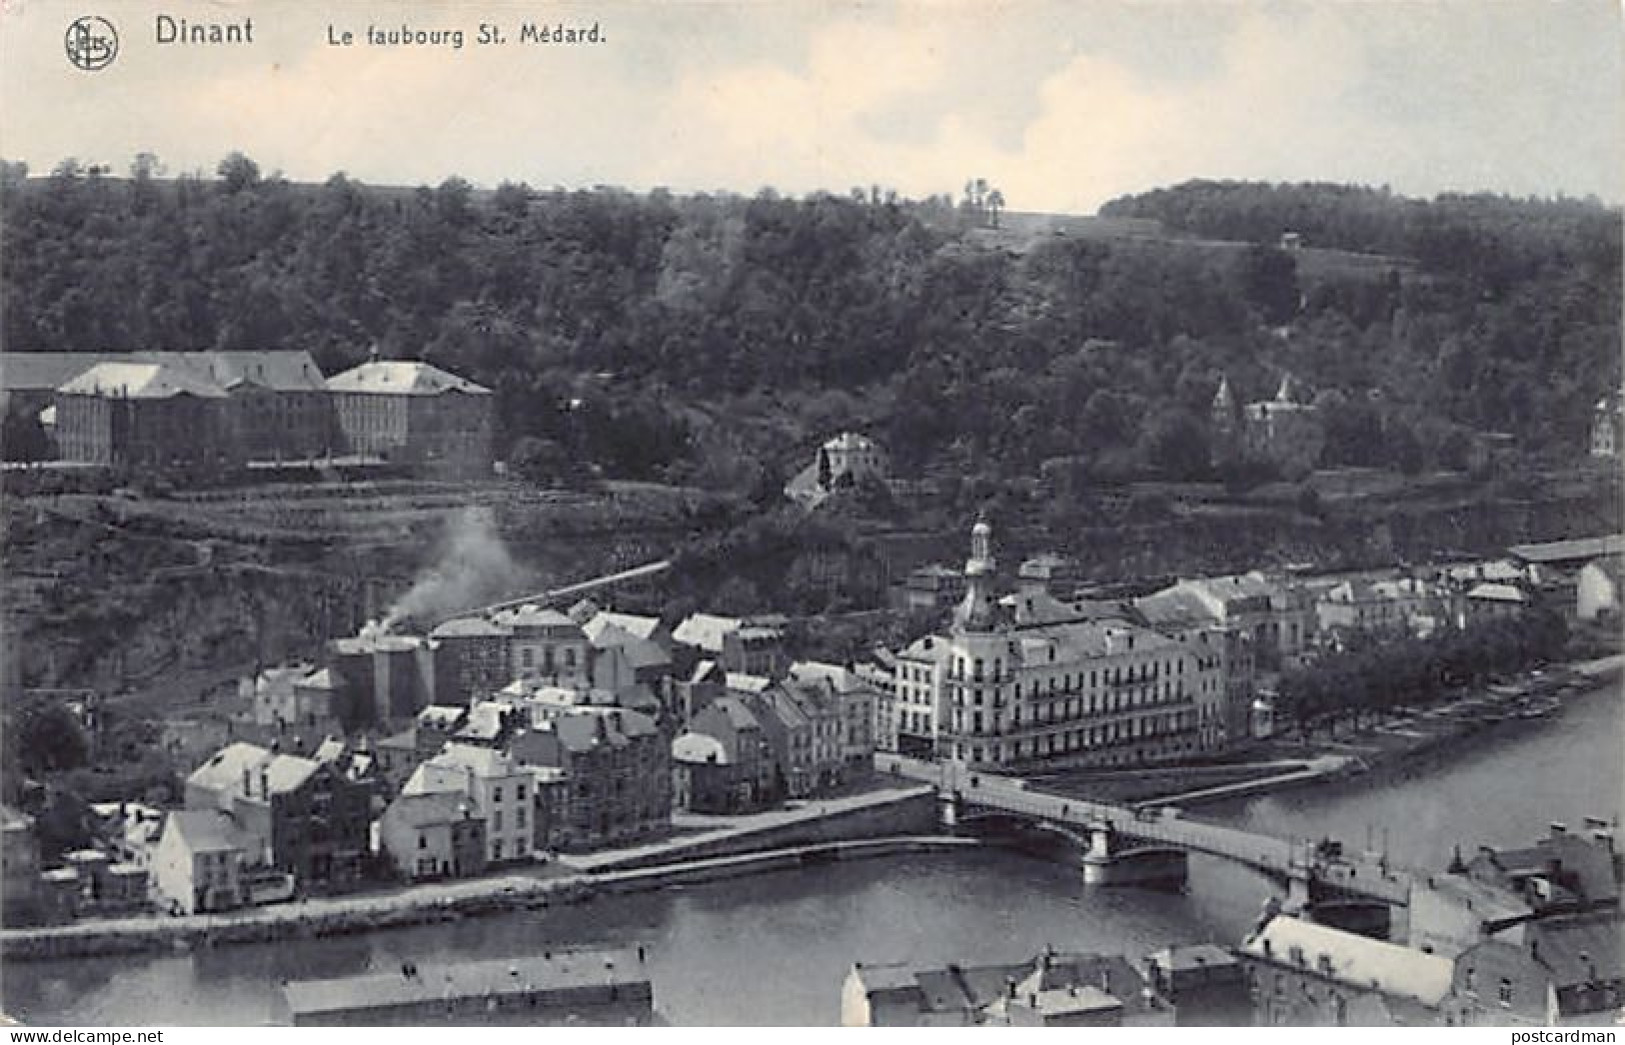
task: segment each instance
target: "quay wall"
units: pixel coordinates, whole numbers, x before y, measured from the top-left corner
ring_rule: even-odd
[[[352,934],[452,920],[508,910],[582,902],[602,893],[653,890],[669,884],[756,873],[823,859],[849,859],[942,848],[959,841],[928,837],[936,832],[934,799],[928,789],[906,792],[896,799],[749,832],[651,852],[586,873],[547,878],[516,874],[502,878],[448,882],[400,893],[271,906],[209,916],[131,918],[0,932],[0,954],[8,961],[66,959],[114,955],[179,953],[225,945]]]
[[[651,851],[632,850],[623,858],[594,862],[592,871],[625,870],[670,864],[675,860],[692,860],[811,845],[903,835],[933,834],[938,828],[936,799],[933,790],[923,787],[900,793],[897,798],[850,808],[818,812],[815,803],[808,803],[813,809],[806,818],[767,826],[746,832],[696,836],[689,845],[676,838]]]

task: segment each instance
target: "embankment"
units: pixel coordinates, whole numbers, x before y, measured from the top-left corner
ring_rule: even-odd
[[[738,830],[723,829],[606,854],[595,867],[552,878],[519,873],[500,878],[423,884],[386,893],[326,898],[212,915],[132,917],[0,932],[0,955],[11,961],[65,959],[143,953],[181,953],[223,945],[354,934],[478,916],[501,911],[583,902],[603,893],[625,893],[780,869],[808,863],[937,850],[975,844],[972,840],[935,836],[935,806],[929,787],[900,791],[868,795],[785,811]]]

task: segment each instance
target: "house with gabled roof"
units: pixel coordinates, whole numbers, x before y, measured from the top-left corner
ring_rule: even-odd
[[[302,888],[321,890],[348,888],[360,882],[363,862],[369,850],[373,781],[351,779],[338,762],[323,762],[284,754],[238,741],[220,750],[189,776],[184,789],[187,809],[213,809],[230,815],[244,838],[244,857],[247,867],[293,875]]]
[[[217,808],[176,810],[168,815],[151,856],[152,885],[163,908],[181,914],[228,910],[250,902],[244,871],[258,842],[247,835],[231,815]]]

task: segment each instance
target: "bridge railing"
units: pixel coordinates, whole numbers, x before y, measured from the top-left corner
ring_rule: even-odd
[[[1184,816],[1147,818],[1136,809],[1033,789],[1022,780],[976,770],[950,762],[928,762],[901,756],[876,754],[876,769],[925,781],[971,804],[1082,828],[1105,827],[1126,837],[1220,856],[1275,873],[1312,875],[1336,887],[1391,899],[1403,898],[1408,890],[1409,874],[1374,865],[1362,876],[1363,864],[1322,859],[1311,840],[1287,839]]]

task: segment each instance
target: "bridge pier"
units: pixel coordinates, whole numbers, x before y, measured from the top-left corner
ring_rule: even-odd
[[[1084,881],[1089,886],[1117,886],[1126,885],[1183,887],[1187,879],[1187,857],[1183,850],[1171,847],[1125,844],[1109,823],[1095,823],[1086,828],[1087,845],[1081,858]]]

